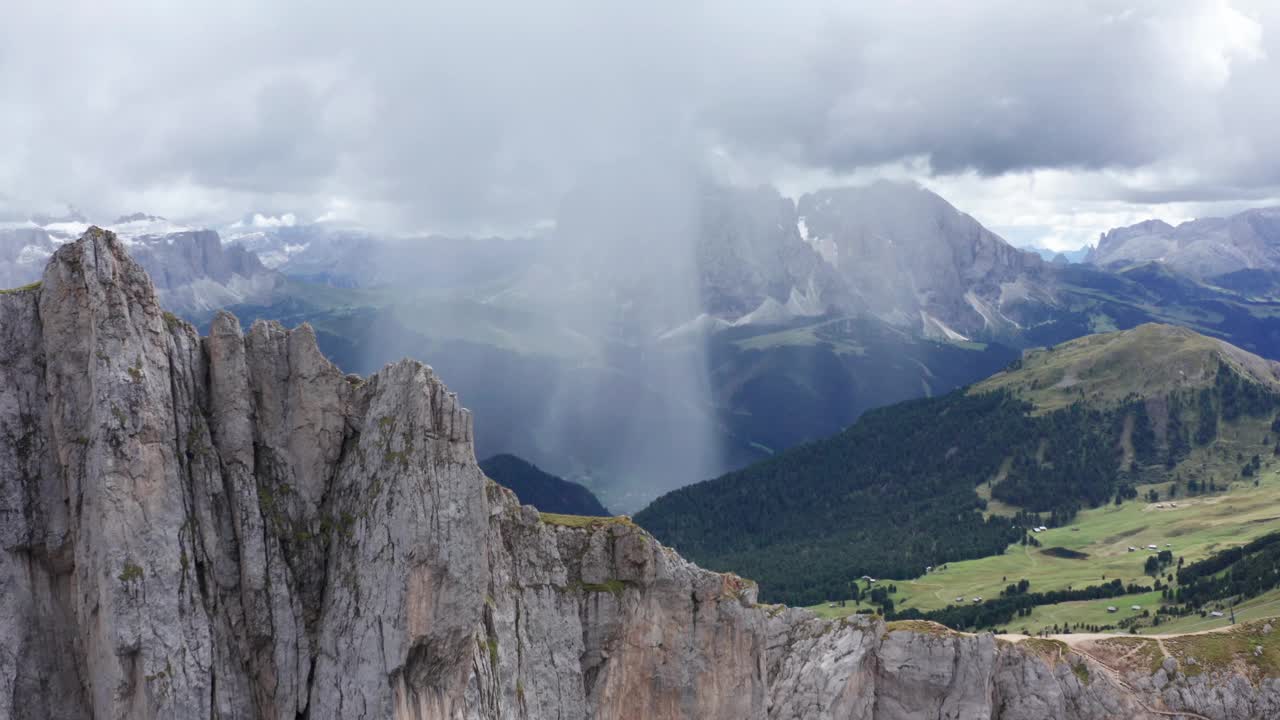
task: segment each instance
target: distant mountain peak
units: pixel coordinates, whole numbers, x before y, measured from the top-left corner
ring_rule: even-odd
[[[1280,270],[1280,207],[1265,207],[1247,210],[1227,217],[1207,217],[1184,222],[1174,226],[1162,220],[1154,219],[1107,231],[1100,236],[1098,244],[1089,254],[1087,262],[1103,267],[1115,268],[1138,263],[1156,261],[1199,279],[1206,279],[1246,269]]]
[[[838,272],[850,289],[873,314],[899,325],[919,326],[922,332],[948,338],[998,335],[1018,325],[1004,315],[1006,295],[1019,301],[1049,302],[1047,283],[1027,281],[1041,274],[1046,263],[1038,255],[1016,248],[935,193],[914,182],[879,181],[871,184],[822,190],[802,196],[797,203],[798,224],[807,242],[825,258],[839,257]],[[1016,292],[1005,293],[1005,286],[1016,285]]]
[[[166,218],[141,212],[137,212],[130,214],[121,216],[114,221],[113,225],[118,225],[136,222],[159,222],[166,221]]]
[[[1060,251],[1034,245],[1022,244],[1018,249],[1039,255],[1043,260],[1057,265],[1087,262],[1087,258],[1092,248],[1087,246],[1072,250],[1064,250]]]

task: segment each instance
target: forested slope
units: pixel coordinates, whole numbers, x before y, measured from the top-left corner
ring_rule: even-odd
[[[1087,338],[1035,353],[972,391],[898,404],[870,412],[845,431],[724,476],[667,494],[637,515],[636,520],[664,541],[704,565],[758,579],[765,599],[807,604],[847,595],[850,581],[865,575],[898,579],[919,576],[927,566],[999,553],[1035,525],[1064,525],[1082,508],[1135,498],[1138,484],[1160,481],[1172,475],[1194,447],[1213,444],[1220,424],[1246,416],[1271,416],[1279,406],[1273,364],[1178,327],[1144,326],[1135,330]],[[988,504],[975,490],[985,483],[1006,514],[985,513]]]
[[[510,454],[499,454],[480,462],[480,466],[487,476],[515,492],[521,503],[532,505],[544,512],[591,516],[606,516],[610,513],[586,487],[563,479],[545,472],[529,462]]]

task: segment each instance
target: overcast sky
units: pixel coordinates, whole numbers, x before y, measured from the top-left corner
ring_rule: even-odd
[[[250,211],[345,218],[406,229],[479,232],[525,228],[554,216],[558,197],[586,168],[664,153],[696,160],[731,182],[775,184],[788,193],[885,176],[917,179],[1013,241],[1067,249],[1093,239],[1100,230],[1152,217],[1176,220],[1280,202],[1280,4],[1273,1],[1028,2],[1024,0],[949,2],[615,2],[591,0],[494,3],[264,2],[64,2],[7,3],[0,18],[0,211],[46,210],[70,202],[98,220],[136,209],[200,222],[226,221]]]

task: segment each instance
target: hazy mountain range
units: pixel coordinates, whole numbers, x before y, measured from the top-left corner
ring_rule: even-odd
[[[347,371],[370,372],[405,355],[425,359],[446,375],[477,415],[477,446],[484,455],[510,452],[593,489],[610,508],[633,511],[658,494],[837,431],[866,410],[912,397],[941,394],[989,375],[1018,356],[1019,349],[1151,321],[1180,323],[1269,357],[1280,357],[1280,337],[1266,245],[1273,210],[1171,227],[1155,222],[1109,232],[1084,265],[1054,261],[1012,246],[934,193],[912,184],[884,183],[814,192],[792,201],[771,188],[731,188],[675,172],[649,171],[596,177],[565,197],[553,228],[525,238],[393,237],[348,224],[250,215],[209,232],[138,212],[108,223],[153,277],[164,306],[206,328],[214,310],[229,306],[247,323],[260,317],[315,325],[322,349]],[[36,279],[50,253],[88,225],[81,215],[7,223],[0,231],[0,285],[18,286]],[[1184,247],[1249,245],[1252,266],[1210,279],[1141,250],[1162,232]]]
[[[1100,643],[1078,651],[1062,640],[997,640],[925,622],[918,608],[893,623],[895,584],[867,589],[884,614],[825,620],[803,609],[759,603],[761,586],[736,574],[703,571],[627,518],[543,514],[488,478],[476,461],[472,417],[452,390],[421,362],[405,359],[366,377],[345,374],[322,356],[311,330],[261,321],[244,334],[233,315],[219,312],[207,337],[163,309],[147,274],[112,233],[95,228],[55,253],[38,284],[0,294],[0,388],[0,493],[5,544],[0,556],[1,716],[29,718],[134,717],[304,717],[599,718],[936,717],[1067,718],[1195,716],[1238,720],[1271,716],[1277,701],[1274,674],[1273,628],[1262,620],[1209,636],[1168,637],[1118,651],[1143,656],[1124,667]],[[1205,578],[1220,570],[1259,589],[1275,587],[1275,536],[1268,536],[1178,569],[1180,588],[1212,602],[1222,596]],[[989,626],[1046,599],[1043,593],[944,609],[954,627]],[[926,466],[978,465],[997,456],[943,443],[898,452],[893,460]],[[1255,413],[1265,396],[1219,365],[1214,377],[1222,413]],[[505,471],[535,481],[525,488],[563,493],[564,485],[519,462]],[[791,531],[805,496],[768,508],[777,530]],[[808,530],[860,528],[854,523],[804,517]],[[933,518],[982,517],[964,507],[943,508]],[[782,457],[822,455],[832,440]],[[1004,518],[985,523],[1006,534],[1021,531]],[[731,489],[724,497],[758,503],[763,497]],[[790,569],[802,571],[814,556],[791,555]],[[893,479],[915,484],[932,476],[898,472]],[[865,562],[844,548],[822,556]],[[854,491],[818,508],[849,506]],[[905,406],[953,403],[951,396]]]
[[[165,306],[178,313],[195,314],[245,302],[268,302],[284,278],[268,271],[255,253],[233,244],[225,244],[215,230],[191,228],[156,216],[135,213],[106,224],[129,248],[134,257],[149,273]],[[77,213],[61,218],[37,217],[27,221],[0,224],[0,285],[10,287],[32,282],[39,278],[48,259],[59,246],[78,237],[90,226],[88,220]]]
[[[1224,218],[1202,218],[1173,226],[1160,220],[1151,220],[1127,227],[1114,229],[1103,234],[1087,257],[1087,262],[1104,267],[1118,267],[1147,262],[1158,262],[1186,275],[1205,280],[1245,270],[1274,271],[1280,268],[1280,208],[1262,208],[1243,212]]]

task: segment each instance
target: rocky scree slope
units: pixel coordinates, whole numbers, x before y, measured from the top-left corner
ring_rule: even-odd
[[[235,318],[220,314],[206,339],[159,307],[151,282],[111,233],[94,228],[53,255],[40,286],[0,296],[0,718],[918,718],[1157,718],[1154,708],[1190,709],[1214,718],[1266,717],[1280,709],[1276,679],[1252,683],[1232,673],[1178,692],[1133,691],[1083,657],[943,631],[935,626],[822,621],[803,611],[757,606],[752,583],[695,567],[625,520],[541,516],[482,475],[474,460],[470,416],[426,366],[407,360],[362,379],[343,375],[318,352],[312,330],[259,323],[243,335]]]

